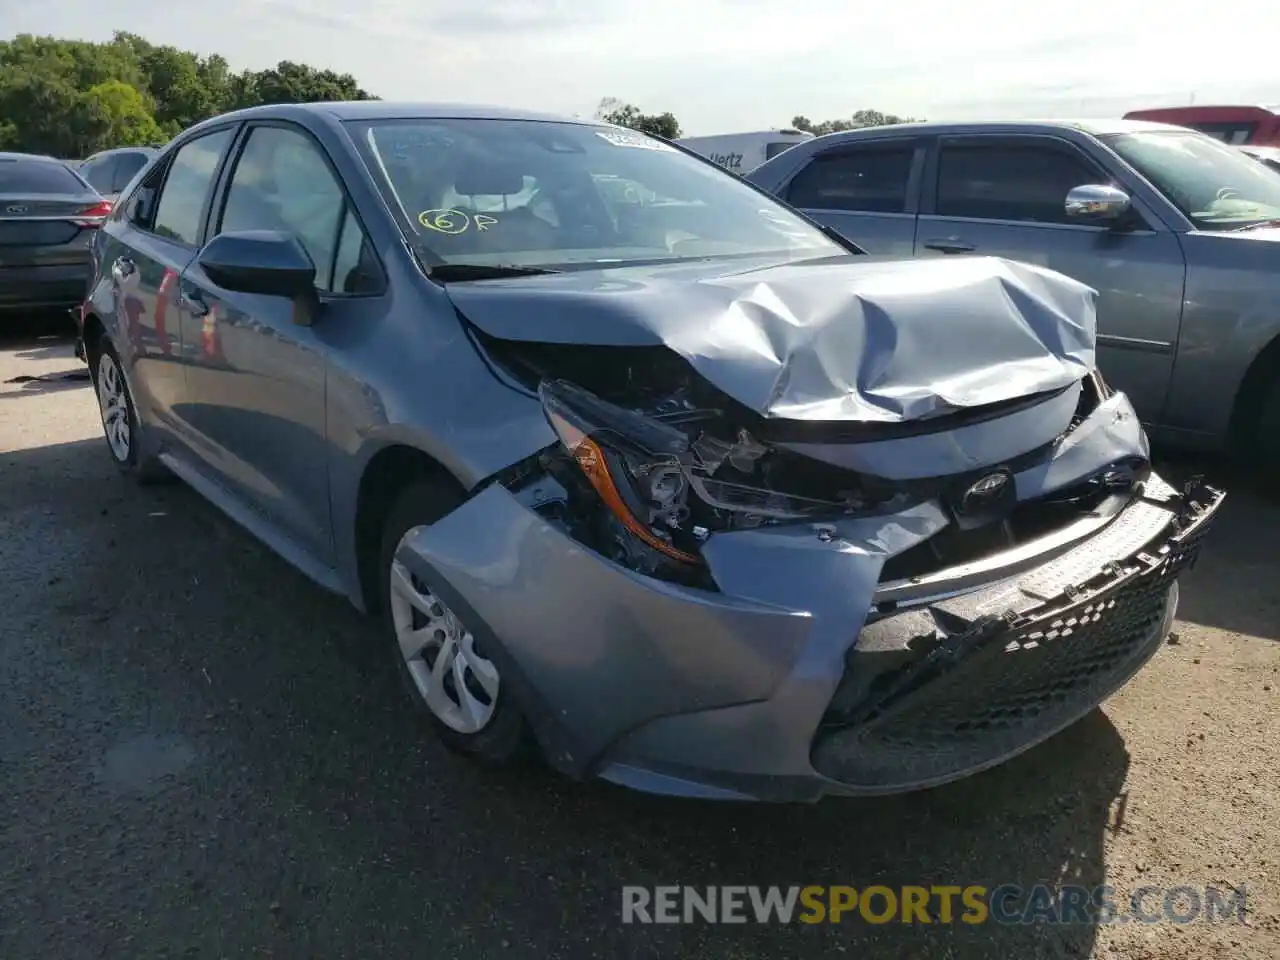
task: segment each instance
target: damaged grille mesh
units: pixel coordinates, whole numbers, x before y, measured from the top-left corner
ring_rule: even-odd
[[[854,726],[837,727],[819,735],[812,754],[815,768],[831,778],[864,788],[890,790],[944,780],[993,763],[1053,733],[1093,707],[1130,678],[1160,644],[1162,636],[1156,629],[1164,614],[1168,594],[1177,576],[1195,560],[1205,529],[1204,524],[1173,543],[1158,564],[1122,578],[1116,584],[1020,626],[1004,628],[972,654],[881,707],[878,712]],[[1155,563],[1157,558],[1139,555],[1139,563]]]

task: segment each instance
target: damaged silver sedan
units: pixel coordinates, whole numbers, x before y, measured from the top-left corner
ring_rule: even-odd
[[[1160,645],[1174,620],[1179,574],[1191,564],[1223,494],[1199,482],[1175,491],[1151,471],[1147,442],[1127,397],[1110,390],[1095,370],[1094,291],[1052,271],[987,257],[905,263],[874,260],[733,176],[664,142],[604,125],[528,115],[370,102],[260,108],[211,120],[176,139],[104,229],[83,332],[113,459],[143,480],[174,472],[319,582],[383,619],[388,647],[432,726],[451,748],[492,763],[537,750],[557,769],[654,792],[715,798],[784,800],[914,790],[966,776],[1021,752],[1081,717],[1129,679]],[[165,246],[157,220],[187,215],[185,252]],[[195,198],[165,207],[172,182]]]

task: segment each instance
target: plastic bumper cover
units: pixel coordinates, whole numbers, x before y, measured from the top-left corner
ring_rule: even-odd
[[[771,528],[711,538],[704,553],[723,593],[687,589],[634,574],[579,545],[501,486],[490,486],[441,522],[414,531],[398,556],[468,621],[527,714],[552,763],[571,775],[592,774],[648,791],[723,798],[815,799],[826,793],[884,793],[952,780],[1024,750],[1087,712],[1142,665],[1169,629],[1176,600],[1175,576],[1194,559],[1201,535],[1223,499],[1218,491],[1196,489],[1180,496],[1154,479],[1150,499],[1137,499],[1101,532],[1049,563],[924,609],[934,625],[928,637],[886,659],[866,642],[891,616],[862,629],[873,602],[882,560],[932,535],[945,521],[927,505],[895,517],[852,521],[820,539],[809,529]]]

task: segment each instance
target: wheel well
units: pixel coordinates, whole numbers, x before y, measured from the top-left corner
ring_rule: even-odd
[[[86,313],[83,323],[82,340],[84,345],[85,359],[88,365],[92,376],[96,376],[98,358],[101,340],[105,334],[105,327],[98,315],[91,313]]]
[[[1247,448],[1256,433],[1262,406],[1280,373],[1280,335],[1261,350],[1248,369],[1243,379],[1234,403],[1230,432],[1231,445],[1238,450]]]
[[[373,615],[381,611],[382,602],[377,565],[386,520],[391,507],[404,489],[425,480],[438,480],[457,489],[460,497],[466,494],[457,481],[436,459],[416,448],[394,445],[380,450],[365,467],[358,490],[355,530],[355,544],[361,593],[367,611]]]

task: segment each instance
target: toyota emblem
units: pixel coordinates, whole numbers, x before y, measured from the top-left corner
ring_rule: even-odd
[[[966,490],[961,498],[960,506],[964,513],[981,508],[998,500],[1008,485],[1011,476],[1006,472],[993,472],[982,477],[975,482]]]

